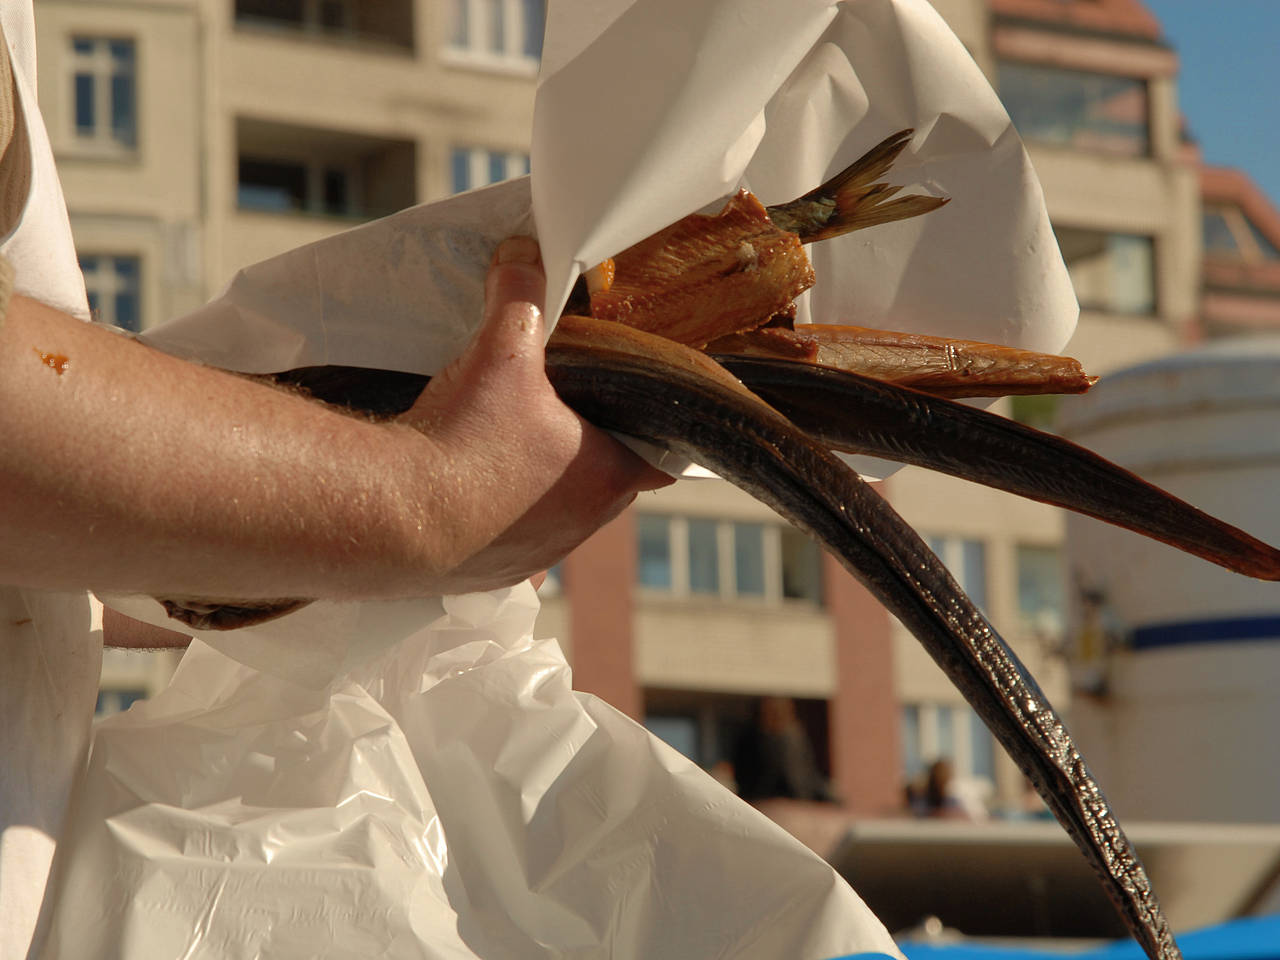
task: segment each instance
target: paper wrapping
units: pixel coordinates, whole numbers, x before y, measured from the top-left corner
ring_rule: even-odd
[[[277,622],[196,640],[166,691],[103,723],[56,862],[45,914],[46,957],[790,957],[818,960],[864,951],[897,952],[883,928],[823,861],[611,707],[575,692],[556,642],[532,638],[536,597],[526,585],[492,594],[393,603],[315,604]],[[532,176],[409,210],[245,269],[203,310],[142,334],[155,347],[232,369],[258,373],[329,362],[434,374],[459,353],[481,319],[482,279],[493,247],[511,233],[537,233],[548,274],[548,316],[556,316],[578,272],[686,214],[716,205],[743,183],[769,204],[801,195],[889,134],[910,126],[917,134],[890,179],[953,201],[939,212],[822,243],[812,250],[818,285],[801,303],[800,320],[903,328],[1055,351],[1068,339],[1077,310],[1030,165],[1001,107],[968,55],[925,0],[723,0],[561,0],[551,6],[533,130]],[[164,625],[159,604],[143,598],[112,598],[122,612]]]

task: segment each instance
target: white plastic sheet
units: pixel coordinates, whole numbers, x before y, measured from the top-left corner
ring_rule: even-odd
[[[165,692],[103,723],[59,853],[46,911],[46,957],[644,957],[827,958],[866,950],[897,954],[884,930],[824,862],[613,709],[573,691],[557,644],[532,638],[536,598],[527,585],[489,595],[378,604],[316,604],[272,624],[197,640]],[[1027,159],[986,81],[925,0],[720,0],[558,0],[551,8],[534,128],[533,177],[420,207],[244,270],[212,305],[143,336],[157,347],[249,373],[335,362],[434,374],[462,349],[480,316],[481,280],[491,249],[504,236],[538,227],[554,316],[580,270],[747,182],[767,203],[798,196],[893,131],[914,126],[917,139],[895,169],[896,182],[954,198],[941,212],[828,242],[813,253],[819,280],[801,318],[909,328],[1056,350],[1069,336],[1076,308]],[[111,604],[140,619],[165,622],[153,600],[116,597]]]

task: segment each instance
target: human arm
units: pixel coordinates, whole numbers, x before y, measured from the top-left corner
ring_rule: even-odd
[[[514,241],[500,248],[511,261],[496,264],[488,276],[485,324],[464,356],[434,379],[414,407],[395,422],[380,424],[342,413],[297,395],[170,357],[103,330],[79,323],[34,301],[15,296],[0,339],[0,581],[35,587],[85,587],[110,591],[246,600],[285,597],[360,599],[457,593],[509,584],[549,566],[624,507],[639,490],[663,484],[663,477],[559,403],[543,371],[542,273],[531,241]],[[67,357],[61,374],[45,358]]]

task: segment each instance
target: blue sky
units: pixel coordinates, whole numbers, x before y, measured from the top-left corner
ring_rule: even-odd
[[[1144,0],[1146,7],[1162,21],[1166,39],[1180,55],[1179,97],[1182,111],[1207,163],[1243,168],[1280,208],[1280,0]]]

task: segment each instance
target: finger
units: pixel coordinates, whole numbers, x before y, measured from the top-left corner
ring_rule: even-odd
[[[468,353],[487,359],[505,359],[536,360],[540,370],[543,360],[543,342],[545,338],[545,325],[541,307],[545,299],[545,279],[538,244],[533,238],[520,236],[504,240],[495,251],[485,283],[485,306],[483,324]]]

